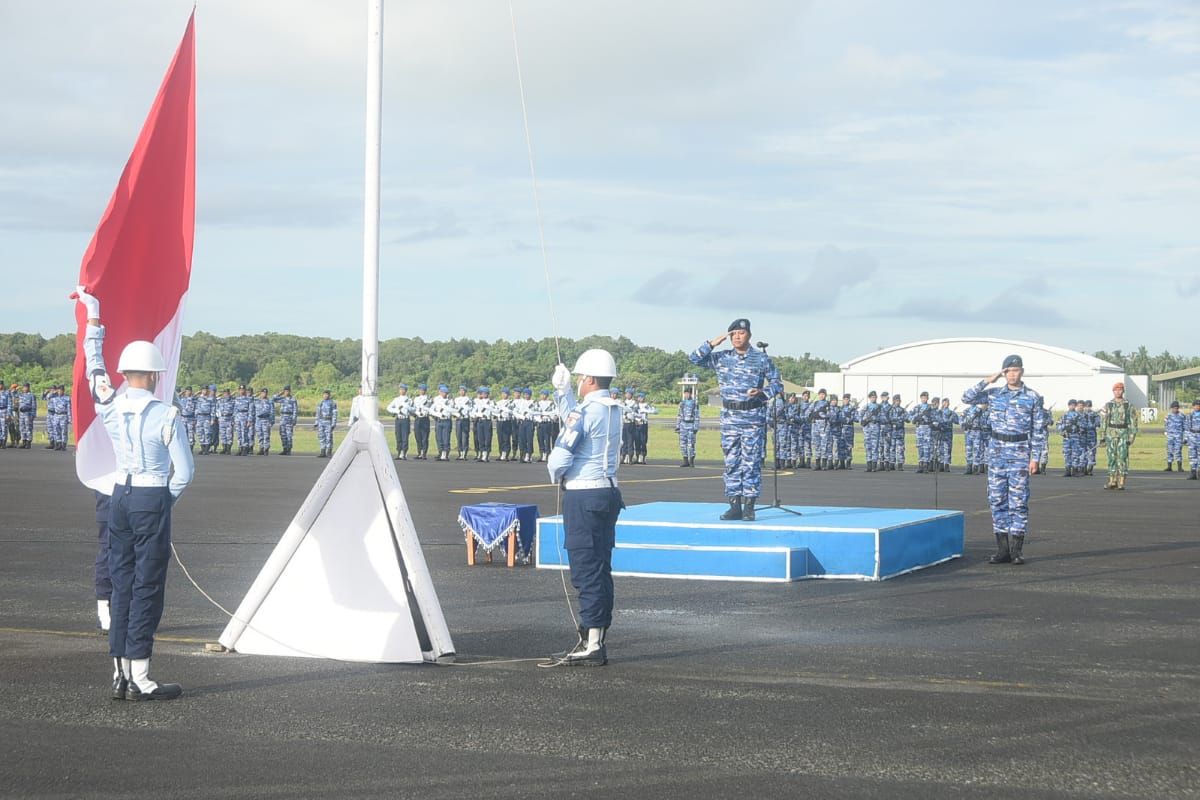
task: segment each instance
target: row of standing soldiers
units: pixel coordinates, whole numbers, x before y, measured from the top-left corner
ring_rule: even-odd
[[[856,424],[862,427],[868,472],[903,470],[905,462],[905,434],[907,423],[915,426],[918,461],[917,472],[949,471],[956,425],[961,425],[964,433],[968,468],[966,474],[983,474],[987,439],[987,422],[981,406],[972,406],[961,416],[949,406],[949,399],[929,398],[928,393],[922,393],[920,403],[911,407],[903,405],[899,394],[869,392],[866,404],[856,404],[847,393],[840,399],[822,389],[813,400],[809,391],[788,394],[786,400],[775,403],[768,424],[774,431],[777,468],[832,470],[851,469]]]
[[[22,449],[30,449],[32,445],[34,422],[38,409],[38,397],[29,389],[31,385],[27,382],[19,386],[15,382],[8,389],[0,384],[0,449],[11,447]],[[45,449],[65,450],[71,415],[71,401],[62,384],[51,387],[42,394],[46,407],[46,427],[49,443]]]
[[[236,456],[248,455],[256,451],[260,455],[270,454],[272,427],[278,422],[283,456],[292,454],[293,434],[298,412],[298,403],[287,385],[279,394],[271,395],[267,388],[260,388],[257,398],[252,387],[241,385],[236,396],[229,388],[218,393],[216,385],[203,386],[198,394],[189,386],[182,390],[176,400],[190,447],[200,446],[200,454],[231,454],[236,446]]]
[[[499,442],[499,461],[534,462],[535,436],[540,456],[535,460],[545,462],[560,427],[558,411],[547,390],[541,390],[539,399],[534,401],[531,388],[502,388],[498,399],[492,400],[489,386],[479,386],[471,398],[465,385],[459,385],[457,397],[449,397],[449,385],[439,384],[437,395],[429,396],[427,384],[417,384],[417,395],[408,395],[408,385],[402,383],[386,410],[395,417],[396,459],[408,459],[410,435],[415,439],[417,460],[428,460],[431,426],[434,433],[438,461],[448,461],[453,430],[457,454],[456,460],[466,460],[473,442],[476,462],[489,462],[494,438]]]

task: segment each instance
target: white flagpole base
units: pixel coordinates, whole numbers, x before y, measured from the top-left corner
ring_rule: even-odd
[[[454,659],[454,648],[390,454],[385,432],[377,421],[363,419],[351,427],[218,640],[227,648],[241,653],[311,657],[375,663],[447,662]]]

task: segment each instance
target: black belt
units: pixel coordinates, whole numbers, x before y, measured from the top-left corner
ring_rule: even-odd
[[[1123,429],[1128,427],[1128,426],[1127,422],[1126,424],[1109,424],[1108,427],[1112,428],[1116,428]]]
[[[1029,440],[1029,434],[1025,433],[1019,434],[1005,434],[996,432],[992,432],[990,437],[1002,441],[1012,443],[1023,442]]]
[[[731,410],[752,410],[765,406],[765,399],[758,397],[745,401],[733,401],[722,399],[722,405],[724,409]]]

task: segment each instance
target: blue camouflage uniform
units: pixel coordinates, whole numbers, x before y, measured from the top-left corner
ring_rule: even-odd
[[[951,408],[943,407],[936,412],[936,439],[940,450],[938,454],[942,471],[948,471],[952,461],[954,434],[954,426],[961,422],[959,415]]]
[[[964,453],[967,466],[966,474],[975,474],[978,466],[982,463],[982,452],[980,446],[980,440],[983,434],[982,425],[984,407],[980,405],[971,405],[964,412],[962,418],[962,427],[964,434]]]
[[[811,425],[811,434],[810,434],[812,453],[816,460],[814,468],[818,470],[825,469],[828,456],[829,438],[830,407],[823,391],[818,393],[817,399],[810,404],[808,412]]]
[[[680,452],[685,466],[694,466],[696,437],[700,424],[700,416],[698,402],[688,394],[680,402],[677,414],[676,431],[678,432]]]
[[[218,419],[219,443],[224,453],[229,452],[233,442],[235,415],[235,402],[233,397],[229,394],[229,390],[225,390],[225,394],[216,400],[214,409]]]
[[[318,403],[315,416],[314,426],[317,430],[320,450],[319,458],[332,456],[333,431],[338,419],[338,407],[336,402],[329,397],[330,392],[326,389],[324,398]]]
[[[892,395],[893,402],[889,409],[890,428],[889,443],[890,452],[887,459],[890,463],[888,468],[903,471],[906,455],[906,448],[905,425],[907,417],[907,411],[901,404],[900,395]]]
[[[1029,475],[1030,462],[1039,462],[1047,444],[1045,421],[1046,414],[1042,396],[1023,384],[1014,390],[1006,385],[988,389],[986,378],[964,392],[963,403],[987,402],[986,415],[991,432],[987,460],[988,498],[991,509],[994,530],[1000,550],[998,561],[1006,560],[1011,545],[1014,559],[1019,557],[1028,526],[1028,508],[1030,492]],[[1019,358],[1014,366],[1022,366]]]
[[[1083,466],[1083,450],[1080,423],[1080,414],[1076,409],[1077,403],[1072,399],[1068,404],[1068,410],[1055,426],[1061,435],[1064,465],[1067,477],[1074,476],[1075,470]]]
[[[1081,464],[1086,474],[1090,475],[1096,462],[1096,454],[1098,439],[1098,432],[1101,422],[1100,415],[1092,409],[1091,401],[1084,401],[1082,409],[1076,409],[1081,411],[1079,421],[1081,436],[1082,455]]]
[[[851,469],[855,435],[855,424],[858,418],[858,406],[851,403],[851,398],[847,393],[843,398],[843,403],[841,409],[841,428],[838,440],[838,458],[843,469]]]
[[[196,398],[192,393],[191,386],[184,390],[188,394],[181,394],[177,400],[189,448],[194,447],[196,440]]]
[[[201,454],[207,454],[213,445],[212,438],[212,423],[215,399],[206,387],[196,399],[195,407],[196,415],[196,426],[197,436],[201,449]]]
[[[285,386],[282,393],[272,397],[272,402],[279,406],[279,432],[281,439],[281,455],[290,455],[293,449],[294,437],[294,431],[298,414],[298,402],[290,392],[290,386]]]
[[[103,359],[104,327],[88,324],[83,345],[96,413],[112,440],[116,466],[116,478],[111,497],[108,526],[108,568],[111,586],[109,645],[113,659],[143,660],[151,657],[154,636],[162,615],[167,569],[171,554],[171,509],[192,478],[194,466],[176,406],[161,402],[145,389],[128,388],[120,397],[112,390]]]
[[[785,428],[787,433],[786,444],[787,460],[785,466],[789,468],[795,468],[799,466],[801,458],[800,454],[802,435],[802,415],[800,399],[794,393],[789,396],[783,410],[783,417],[785,421]]]
[[[1197,480],[1200,467],[1200,400],[1195,400],[1193,406],[1192,413],[1186,417],[1185,431],[1189,453],[1190,480]]]
[[[750,345],[743,355],[732,349],[715,351],[706,339],[690,356],[691,362],[698,366],[713,369],[717,374],[723,406],[721,413],[721,445],[725,462],[724,481],[725,495],[730,498],[757,498],[761,490],[761,467],[765,449],[767,402],[783,390],[778,370],[766,353]],[[762,394],[752,398],[746,393],[752,389],[760,389]]]
[[[908,414],[908,420],[914,424],[916,445],[918,453],[918,473],[925,472],[930,468],[933,460],[933,410],[927,400],[927,395],[922,395],[922,399]]]
[[[234,429],[238,446],[238,455],[246,455],[252,451],[254,442],[254,428],[253,411],[254,399],[248,392],[247,387],[243,385],[239,389],[239,394],[233,398],[234,402]]]
[[[36,417],[38,404],[36,395],[29,390],[29,383],[23,385],[24,391],[17,394],[15,403],[18,415],[19,437],[25,449],[30,449],[33,437],[34,422]]]
[[[1166,439],[1166,449],[1167,471],[1170,471],[1172,462],[1178,462],[1180,470],[1182,471],[1182,451],[1186,418],[1179,411],[1178,404],[1172,404],[1171,411],[1164,420],[1164,431]]]
[[[8,421],[12,408],[13,394],[4,385],[0,385],[0,449],[8,448]]]
[[[863,430],[864,447],[868,473],[878,470],[881,459],[881,405],[877,402],[875,393],[871,392],[868,396],[868,402],[861,407],[858,416],[858,420]]]
[[[253,411],[255,422],[255,433],[260,455],[268,455],[271,442],[271,433],[275,420],[275,408],[266,389],[263,389],[259,398],[254,401]]]

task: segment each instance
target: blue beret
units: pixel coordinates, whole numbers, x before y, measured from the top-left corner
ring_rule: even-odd
[[[1003,362],[1002,369],[1007,369],[1012,367],[1023,368],[1023,360],[1019,355],[1013,354],[1005,358]]]
[[[751,330],[750,321],[745,318],[739,318],[731,322],[726,332],[732,332],[736,330],[743,330],[748,332]]]
[[[398,383],[398,388],[407,390],[409,388],[407,384],[405,383],[400,383],[399,385]]]
[[[438,385],[438,389],[439,391],[443,391],[448,392],[449,390],[449,386],[443,383]]]
[[[549,390],[543,389],[539,393],[544,396],[548,396],[549,394]]]
[[[426,390],[428,387],[426,383],[423,382],[418,384],[417,388],[422,390]]]
[[[461,390],[466,391],[468,387],[464,384],[460,384],[458,388]]]

